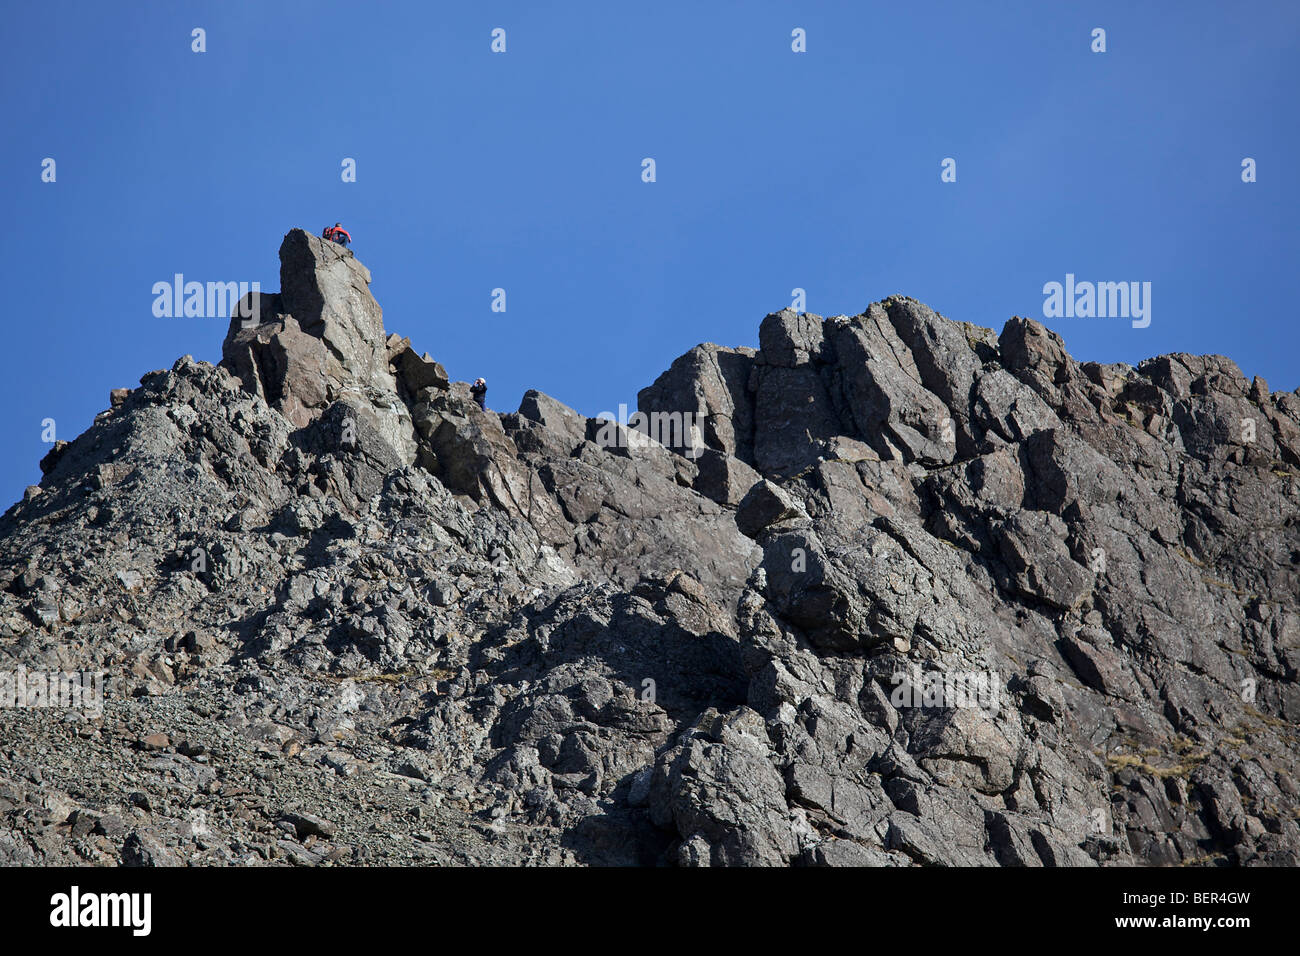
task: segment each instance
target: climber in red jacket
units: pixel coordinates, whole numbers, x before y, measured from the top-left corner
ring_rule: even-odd
[[[346,230],[342,228],[341,223],[336,222],[334,226],[325,229],[322,234],[322,237],[341,245],[346,248],[350,243],[351,239],[350,235]]]

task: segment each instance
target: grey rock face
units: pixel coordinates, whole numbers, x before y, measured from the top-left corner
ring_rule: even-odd
[[[996,336],[898,296],[830,320],[784,310],[762,320],[759,350],[696,346],[638,396],[642,412],[697,415],[702,446],[590,419],[533,390],[512,415],[483,411],[434,359],[385,327],[365,269],[348,251],[296,230],[284,239],[280,293],[259,296],[258,323],[232,321],[220,367],[186,358],[119,391],[88,431],[45,456],[42,481],[0,519],[0,676],[100,672],[103,707],[0,706],[0,863],[141,865],[598,864],[911,866],[1294,865],[1300,862],[1296,733],[1300,711],[1300,397],[1247,379],[1224,357],[1162,356],[1136,366],[1076,363],[1049,329],[1016,317]]]
[[[739,504],[736,515],[737,528],[748,537],[757,538],[766,529],[777,523],[808,517],[801,506],[778,485],[764,479],[754,485]]]
[[[749,379],[755,353],[753,349],[726,349],[710,343],[696,347],[675,361],[671,368],[638,394],[638,407],[645,412],[688,413],[703,417],[703,440],[705,445],[752,464],[754,432],[753,405],[747,396]]]
[[[238,376],[248,390],[260,396],[300,427],[332,401],[348,397],[406,463],[414,460],[416,445],[408,409],[397,393],[397,381],[390,365],[380,306],[369,293],[370,273],[346,248],[296,228],[287,234],[280,249],[282,292],[259,296],[251,320],[234,316],[223,349],[223,365]],[[409,374],[415,364],[403,353],[400,368]]]
[[[355,380],[362,383],[388,384],[393,380],[388,365],[382,311],[369,292],[370,273],[346,248],[296,228],[287,234],[281,247],[281,303],[285,311],[296,316],[303,330],[321,339]]]

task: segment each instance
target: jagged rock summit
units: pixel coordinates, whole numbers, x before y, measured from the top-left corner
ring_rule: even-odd
[[[1273,393],[1220,356],[1163,355],[1135,367],[1076,362],[1041,323],[1013,318],[998,335],[895,296],[849,318],[777,312],[762,320],[758,349],[698,345],[639,395],[640,427],[596,422],[533,390],[510,415],[483,411],[435,360],[386,330],[365,269],[347,250],[294,229],[281,246],[281,292],[258,296],[254,321],[233,318],[218,367],[187,357],[119,392],[85,435],[51,450],[42,482],[0,519],[0,703],[21,672],[32,706],[0,706],[0,862],[171,864],[465,863],[751,865],[1295,865],[1300,859],[1297,722],[1300,718],[1300,394]],[[102,708],[44,706],[29,691],[52,671],[106,675]]]
[[[415,449],[409,412],[397,393],[397,381],[390,365],[381,309],[369,292],[370,272],[344,247],[296,228],[286,235],[280,250],[282,291],[274,294],[253,293],[254,303],[236,312],[222,348],[222,366],[238,377],[247,391],[260,397],[298,427],[305,426],[335,400],[346,400],[377,429],[405,464],[414,461]],[[445,387],[445,373],[438,373]]]

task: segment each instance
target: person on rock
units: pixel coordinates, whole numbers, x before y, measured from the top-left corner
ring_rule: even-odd
[[[478,377],[470,388],[471,394],[482,410],[486,410],[485,399],[487,388],[486,383],[484,378]]]
[[[341,223],[336,222],[333,227],[326,228],[322,233],[322,237],[341,245],[346,248],[350,243],[351,238],[348,232],[342,228]]]

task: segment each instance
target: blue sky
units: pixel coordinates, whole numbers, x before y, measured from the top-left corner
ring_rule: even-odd
[[[79,2],[7,3],[0,90],[7,340],[0,354],[0,508],[38,480],[44,418],[70,440],[108,405],[108,392],[184,355],[219,361],[224,319],[154,318],[152,286],[178,272],[195,281],[254,281],[278,289],[278,245],[287,229],[345,222],[388,325],[443,362],[455,379],[488,378],[490,407],[513,411],[526,388],[538,388],[590,415],[628,403],[676,357],[700,341],[756,346],[758,321],[805,288],[809,312],[852,315],[891,293],[911,295],[951,317],[1000,329],[1012,314],[1043,319],[1043,285],[1073,272],[1080,280],[1152,282],[1152,325],[1134,330],[1126,319],[1048,319],[1080,360],[1131,361],[1170,351],[1225,353],[1277,390],[1300,386],[1293,280],[1298,268],[1295,93],[1300,87],[1300,4],[1245,2],[619,3]],[[1241,182],[1242,158],[1257,160],[1258,182]],[[957,160],[957,182],[940,182],[941,160]],[[641,182],[642,158],[656,159],[657,182]],[[357,160],[357,182],[340,181],[343,158]],[[792,29],[806,30],[807,53],[791,52]],[[506,53],[490,52],[495,27],[506,29]],[[41,182],[43,158],[56,159],[57,181]],[[507,312],[490,311],[495,287],[506,289]],[[193,28],[205,29],[207,52],[191,52]],[[1106,53],[1090,51],[1095,27],[1106,29]]]

